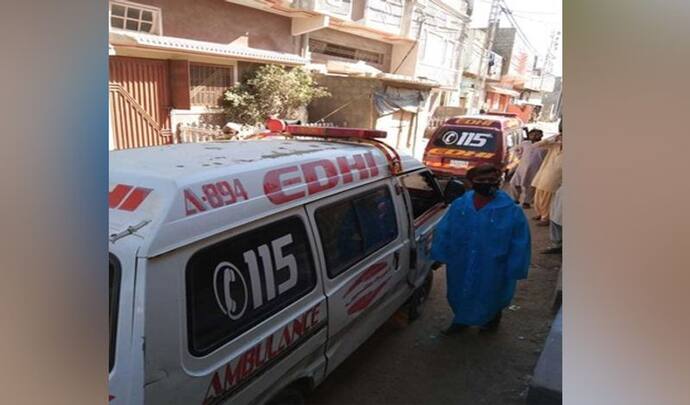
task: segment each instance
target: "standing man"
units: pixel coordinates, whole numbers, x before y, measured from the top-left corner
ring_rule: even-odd
[[[535,147],[535,144],[542,140],[543,135],[543,131],[536,129],[531,129],[527,135],[527,139],[515,148],[515,152],[519,158],[518,166],[513,176],[510,181],[510,183],[514,191],[514,198],[517,204],[520,202],[520,196],[525,195],[522,204],[523,208],[530,208],[534,199],[535,189],[531,184],[542,163],[546,151],[542,148]]]
[[[536,188],[535,195],[535,208],[537,215],[532,219],[539,220],[538,225],[545,226],[549,225],[549,216],[551,201],[556,190],[561,186],[562,178],[562,153],[563,149],[562,136],[562,120],[559,124],[559,134],[555,137],[537,142],[535,146],[546,149],[546,155],[539,170],[532,181],[532,186]]]
[[[531,251],[530,231],[523,212],[505,192],[499,190],[501,170],[490,164],[482,164],[468,171],[467,177],[472,185],[472,190],[454,201],[440,222],[435,232],[431,253],[433,259],[446,264],[447,298],[454,313],[452,324],[442,333],[449,335],[459,332],[470,326],[479,326],[485,330],[495,330],[499,324],[503,308],[509,305],[515,292],[516,281],[527,277]]]

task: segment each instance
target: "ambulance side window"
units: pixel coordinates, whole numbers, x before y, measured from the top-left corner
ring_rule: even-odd
[[[409,194],[412,205],[413,217],[415,220],[423,215],[436,205],[444,202],[442,193],[432,174],[427,171],[422,171],[407,175],[402,178],[402,182]]]
[[[315,217],[321,239],[329,277],[333,278],[340,274],[362,259],[394,240],[398,234],[395,210],[388,188],[383,187],[351,198],[322,207],[316,210]]]
[[[205,355],[245,332],[313,290],[317,281],[311,249],[303,220],[298,217],[290,217],[261,227],[201,249],[189,259],[186,270],[187,312],[187,328],[190,354],[197,356]]]

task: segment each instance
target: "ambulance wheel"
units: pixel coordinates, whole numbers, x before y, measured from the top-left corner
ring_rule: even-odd
[[[415,291],[410,299],[409,303],[408,312],[408,320],[413,321],[420,317],[422,313],[431,291],[432,284],[433,278],[433,272],[429,271],[429,273],[424,283],[419,287]]]
[[[268,401],[266,405],[305,405],[304,397],[302,393],[299,389],[292,387],[286,388],[269,401]]]

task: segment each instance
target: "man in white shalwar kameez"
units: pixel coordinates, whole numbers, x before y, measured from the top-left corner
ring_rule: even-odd
[[[510,182],[513,191],[512,196],[518,204],[520,201],[520,197],[524,195],[522,206],[529,209],[534,200],[535,189],[532,185],[533,180],[541,165],[543,159],[547,151],[534,145],[534,144],[540,141],[543,136],[543,132],[538,129],[533,129],[528,132],[527,139],[520,144],[515,148],[515,152],[519,159],[519,164]]]

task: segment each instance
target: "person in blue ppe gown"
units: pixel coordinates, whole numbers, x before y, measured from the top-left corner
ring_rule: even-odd
[[[490,164],[482,164],[468,171],[467,177],[473,189],[454,201],[435,230],[431,252],[432,259],[446,264],[447,298],[454,314],[453,322],[443,333],[447,335],[459,332],[470,326],[478,326],[484,330],[494,330],[498,327],[503,309],[509,305],[514,295],[517,281],[527,277],[531,254],[531,242],[529,226],[522,210],[509,195],[499,189],[501,173],[498,168]]]

